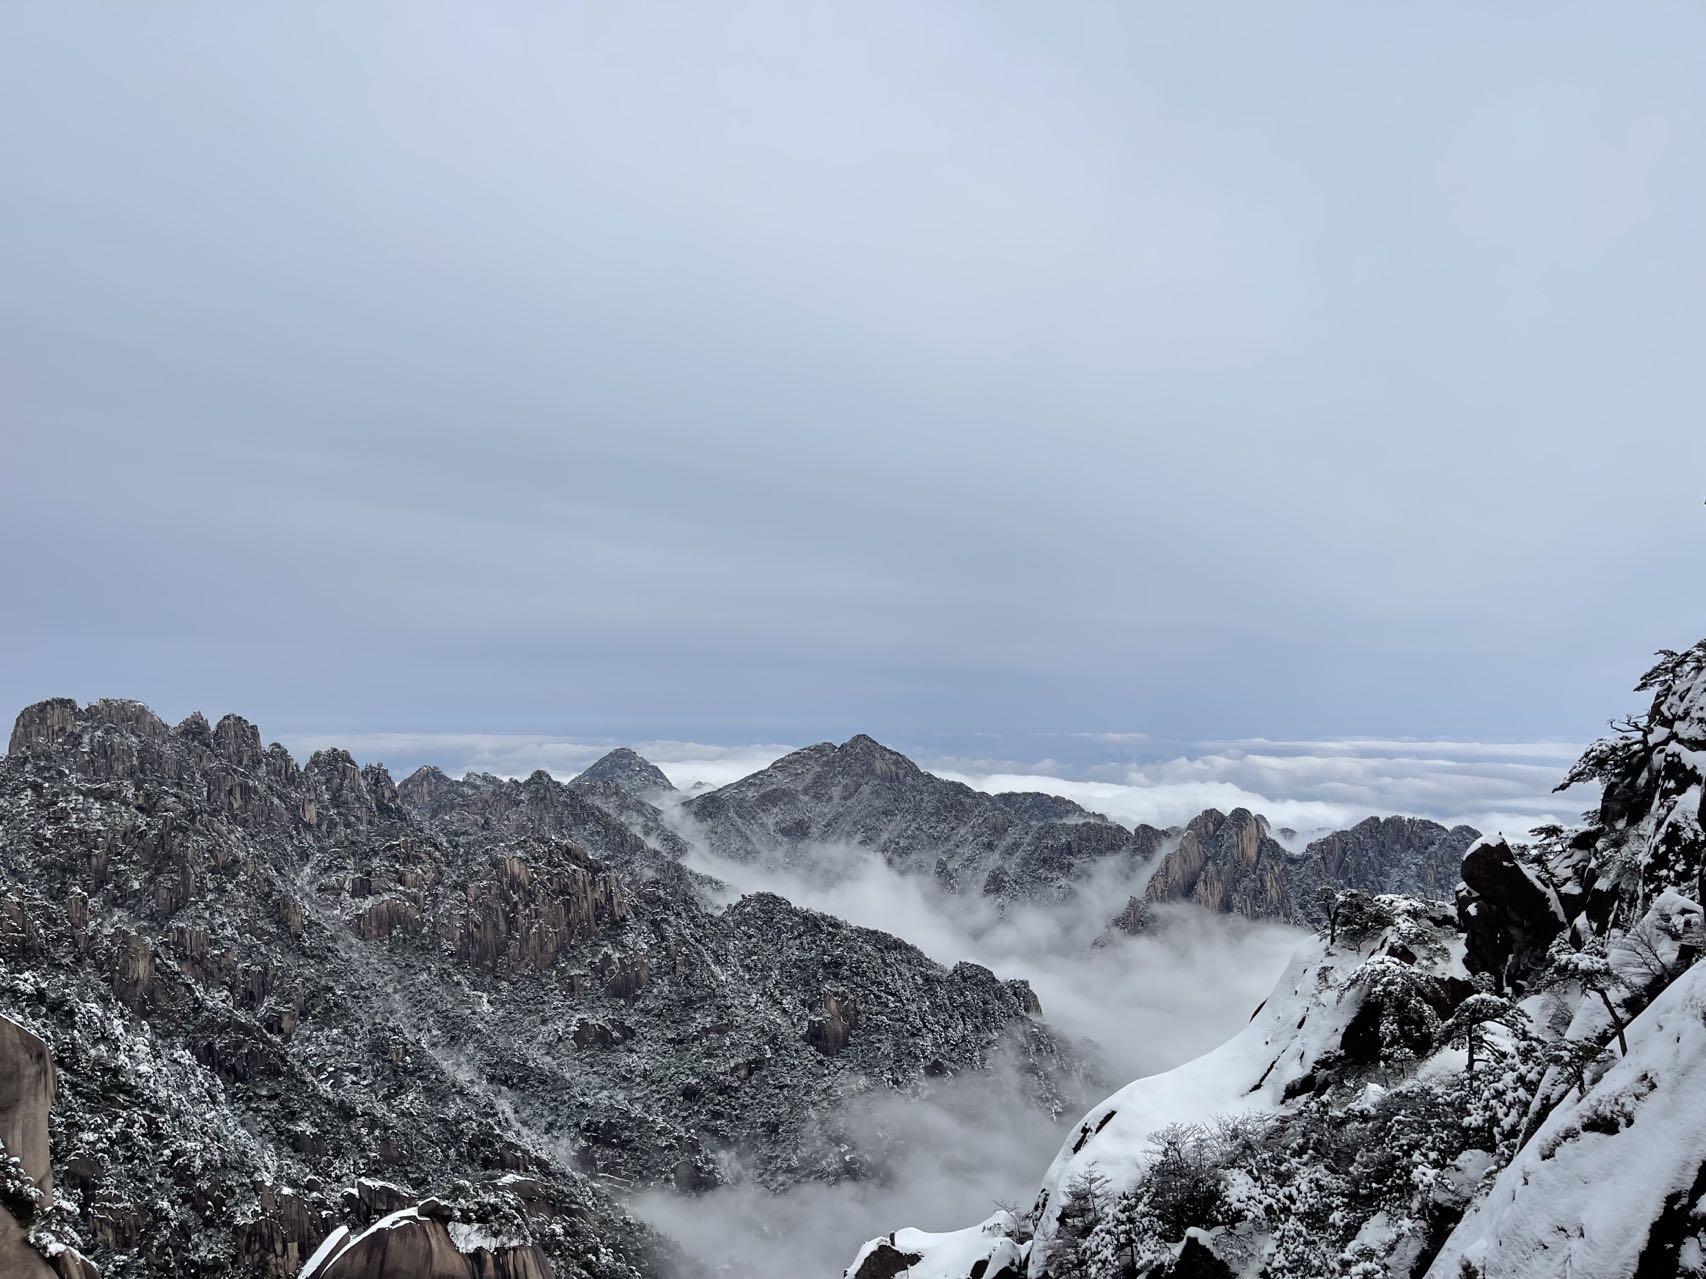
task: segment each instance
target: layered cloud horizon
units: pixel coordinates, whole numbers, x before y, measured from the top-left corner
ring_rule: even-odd
[[[1573,823],[1594,799],[1587,788],[1553,791],[1582,750],[1582,744],[1553,741],[1416,740],[1384,738],[1165,740],[1134,732],[979,735],[958,743],[885,742],[934,774],[987,792],[1036,791],[1060,795],[1127,825],[1180,826],[1205,809],[1248,808],[1303,840],[1315,832],[1346,827],[1370,816],[1409,815],[1516,836],[1543,822]],[[519,778],[540,769],[567,781],[614,747],[627,745],[657,764],[680,790],[721,786],[752,774],[806,743],[712,743],[667,739],[637,741],[543,734],[371,732],[286,735],[283,742],[299,755],[339,745],[366,762],[384,762],[399,777],[427,763],[455,776],[474,771]]]

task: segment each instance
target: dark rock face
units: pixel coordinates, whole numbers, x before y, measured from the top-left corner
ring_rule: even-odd
[[[808,1022],[806,1033],[807,1041],[820,1052],[828,1056],[835,1056],[845,1048],[858,1022],[858,1007],[856,1001],[842,993],[826,992],[822,996],[820,1013]]]
[[[867,1254],[849,1279],[896,1279],[922,1260],[922,1254],[905,1252],[886,1243],[879,1245]]]
[[[1165,840],[1165,833],[1147,826],[1131,831],[1066,799],[1036,794],[991,795],[931,775],[904,756],[860,734],[840,746],[824,743],[792,753],[757,774],[685,801],[681,811],[696,823],[710,849],[727,858],[795,864],[814,856],[821,845],[851,845],[874,850],[895,870],[929,876],[944,890],[1010,897],[1058,897],[1093,867],[1113,865],[1135,872]]]
[[[23,1169],[43,1193],[53,1193],[52,1169],[49,1157],[49,1117],[56,1092],[56,1076],[47,1044],[14,1022],[0,1016],[0,1148],[21,1162]]]
[[[0,1275],[10,1279],[98,1279],[98,1271],[75,1248],[76,1239],[57,1218],[49,1142],[50,1118],[56,1094],[56,1072],[48,1046],[38,1037],[11,1020],[0,1015]]]
[[[1236,1279],[1236,1272],[1210,1248],[1199,1233],[1187,1233],[1181,1245],[1179,1253],[1167,1275],[1169,1279]]]
[[[631,749],[620,747],[606,754],[573,779],[581,784],[613,785],[642,798],[656,793],[673,791],[674,787],[662,770]]]
[[[662,1272],[668,1251],[601,1191],[598,1178],[667,1186],[713,1186],[732,1168],[768,1187],[871,1172],[838,1129],[846,1088],[924,1088],[936,1074],[976,1070],[1015,1055],[1041,1106],[1056,1110],[1082,1085],[1079,1064],[1032,1015],[1026,992],[971,964],[945,971],[908,944],[760,894],[719,910],[677,860],[680,846],[655,808],[607,783],[566,786],[541,773],[519,782],[422,770],[400,783],[336,750],[319,751],[303,769],[236,716],[169,727],[135,702],[30,707],[0,768],[0,1005],[51,1046],[60,1066],[55,1126],[78,1137],[53,1152],[89,1254],[101,1263],[123,1253],[133,1276],[289,1275],[341,1224],[357,1228],[460,1184],[475,1203],[442,1223],[451,1236],[498,1219],[518,1249],[507,1263],[469,1251],[477,1274],[533,1279],[527,1250],[537,1248],[559,1276],[616,1279]]]
[[[1501,989],[1513,982],[1518,982],[1540,962],[1553,939],[1565,929],[1567,918],[1555,895],[1548,891],[1520,861],[1503,838],[1484,841],[1473,848],[1462,862],[1462,886],[1458,894],[1458,915],[1467,939],[1465,962],[1470,971],[1489,974]]]
[[[1291,877],[1292,897],[1304,921],[1318,923],[1320,914],[1316,890],[1323,885],[1378,894],[1395,894],[1444,901],[1452,900],[1464,854],[1480,835],[1466,824],[1450,828],[1422,818],[1395,816],[1384,818],[1371,817],[1346,830],[1335,832],[1310,843]]]
[[[1320,888],[1353,889],[1375,894],[1391,893],[1442,901],[1451,899],[1463,853],[1478,836],[1470,826],[1447,828],[1435,822],[1412,817],[1368,818],[1354,827],[1313,841],[1296,856],[1271,837],[1266,820],[1241,808],[1227,815],[1209,809],[1188,824],[1176,848],[1161,861],[1145,892],[1147,902],[1187,901],[1220,912],[1303,925],[1317,925],[1325,916],[1319,900]],[[1139,931],[1148,924],[1142,905],[1134,899],[1111,926],[1126,932]]]

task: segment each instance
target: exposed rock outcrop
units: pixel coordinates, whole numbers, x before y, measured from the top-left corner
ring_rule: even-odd
[[[56,1093],[56,1074],[48,1046],[38,1037],[7,1018],[0,1016],[0,1146],[21,1163],[25,1172],[45,1195],[53,1192],[52,1168],[49,1157],[49,1117]]]
[[[1238,914],[1253,918],[1292,920],[1299,916],[1291,891],[1291,855],[1270,835],[1267,820],[1241,808],[1225,815],[1214,809],[1206,810],[1187,825],[1176,847],[1161,861],[1147,887],[1145,896],[1152,902],[1186,901],[1216,912]]]
[[[394,1212],[354,1236],[343,1227],[330,1236],[301,1272],[300,1279],[554,1279],[553,1269],[544,1251],[528,1242],[493,1238],[478,1224],[462,1224],[437,1200]]]
[[[98,1273],[67,1237],[69,1227],[56,1210],[49,1140],[49,1121],[56,1094],[56,1072],[47,1043],[9,1018],[0,1016],[0,1275],[8,1279],[98,1279]]]
[[[1501,837],[1482,840],[1472,847],[1462,861],[1458,906],[1466,937],[1466,962],[1471,971],[1488,974],[1502,990],[1513,983],[1520,984],[1539,965],[1553,939],[1566,928],[1569,915],[1555,892],[1539,883],[1535,874],[1517,858],[1508,842]]]

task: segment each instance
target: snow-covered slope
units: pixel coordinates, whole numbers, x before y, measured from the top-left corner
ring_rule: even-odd
[[[1706,1193],[1706,967],[1696,966],[1677,979],[1627,1028],[1629,1055],[1616,1061],[1584,1097],[1559,1105],[1454,1232],[1428,1271],[1429,1279],[1584,1279],[1629,1279],[1634,1275],[1671,1276],[1706,1274],[1706,1220],[1695,1214]]]
[[[1582,829],[1538,828],[1529,844],[1483,839],[1465,851],[1453,910],[1406,898],[1337,892],[1317,940],[1305,946],[1248,1027],[1222,1047],[1177,1069],[1131,1083],[1086,1114],[1044,1175],[1036,1205],[1010,1229],[1030,1279],[1545,1279],[1658,1279],[1706,1275],[1706,939],[1699,899],[1706,870],[1706,642],[1665,655],[1637,688],[1653,693],[1649,710],[1591,749],[1565,782],[1599,781],[1604,800]],[[963,1260],[988,1247],[986,1227],[941,1235],[895,1232],[909,1242],[915,1279],[974,1279]],[[1242,822],[1227,854],[1251,872],[1262,866],[1260,825]],[[878,1239],[859,1256],[863,1268],[886,1256]]]
[[[1437,905],[1390,897],[1373,900],[1377,926],[1372,932],[1347,926],[1336,939],[1313,938],[1302,945],[1248,1025],[1219,1048],[1172,1070],[1132,1082],[1086,1113],[1073,1129],[1043,1177],[1036,1203],[1026,1223],[1033,1237],[1018,1246],[1032,1277],[1063,1273],[1056,1243],[1076,1185],[1096,1184],[1108,1198],[1136,1187],[1159,1156],[1158,1135],[1178,1126],[1207,1126],[1240,1116],[1275,1115],[1297,1100],[1330,1090],[1362,1074],[1391,1035],[1386,1029],[1394,984],[1406,983],[1447,1008],[1453,994],[1472,990],[1451,912]],[[919,1255],[907,1272],[909,1279],[968,1279],[964,1258],[989,1252],[990,1221],[965,1231],[934,1234],[899,1230],[891,1246]],[[868,1244],[848,1274],[858,1279],[860,1266],[879,1253],[881,1238]]]

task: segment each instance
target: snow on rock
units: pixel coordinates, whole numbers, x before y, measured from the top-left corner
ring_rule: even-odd
[[[1213,1051],[1172,1070],[1133,1081],[1087,1113],[1066,1140],[1044,1177],[1038,1202],[1039,1217],[1030,1273],[1041,1274],[1056,1221],[1055,1212],[1073,1180],[1094,1172],[1117,1190],[1135,1183],[1150,1161],[1152,1136],[1168,1125],[1209,1121],[1220,1115],[1274,1109],[1310,1071],[1323,1054],[1339,1044],[1360,1003],[1360,993],[1343,980],[1345,968],[1354,968],[1362,956],[1354,952],[1333,952],[1319,939],[1310,939],[1299,948],[1270,995],[1243,1031]]]
[[[508,1239],[468,1223],[443,1220],[433,1201],[389,1214],[353,1238],[345,1231],[335,1232],[305,1264],[298,1279],[526,1279],[552,1279],[553,1270],[542,1251],[526,1243]]]
[[[1156,1155],[1152,1140],[1161,1130],[1180,1124],[1207,1124],[1222,1117],[1276,1112],[1292,1100],[1320,1090],[1359,1051],[1358,1036],[1369,1033],[1358,1017],[1369,989],[1394,968],[1413,970],[1462,991],[1470,989],[1451,913],[1443,907],[1401,898],[1374,898],[1370,917],[1384,923],[1346,937],[1350,924],[1340,923],[1337,943],[1315,936],[1301,946],[1270,995],[1241,1032],[1214,1051],[1169,1071],[1134,1081],[1091,1109],[1070,1133],[1042,1180],[1024,1272],[1036,1277],[1049,1273],[1051,1244],[1060,1227],[1059,1214],[1074,1184],[1090,1178],[1102,1183],[1110,1197],[1136,1185]],[[903,1258],[917,1254],[909,1274],[925,1279],[969,1279],[975,1262],[989,1255],[987,1232],[998,1217],[970,1230],[936,1235],[905,1229],[867,1243],[847,1273],[850,1279],[872,1279],[901,1272]],[[993,1258],[980,1274],[995,1273]]]
[[[1558,1106],[1453,1233],[1427,1273],[1429,1279],[1540,1279],[1591,1276],[1595,1279],[1682,1274],[1688,1257],[1699,1257],[1701,1223],[1691,1213],[1706,1188],[1706,968],[1696,967],[1674,982],[1629,1026],[1630,1053],[1611,1067],[1583,1099]]]
[[[910,1279],[959,1279],[975,1273],[986,1279],[1016,1279],[1024,1274],[1027,1249],[1014,1238],[1019,1225],[1013,1215],[1003,1209],[975,1227],[950,1232],[934,1233],[908,1228],[867,1242],[844,1273],[847,1279],[890,1279],[898,1274]]]

